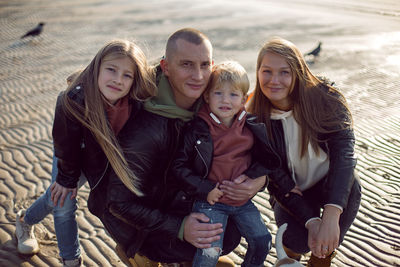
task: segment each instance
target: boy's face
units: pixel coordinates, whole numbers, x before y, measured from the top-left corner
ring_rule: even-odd
[[[225,125],[229,127],[232,125],[233,119],[240,109],[244,107],[245,102],[246,98],[241,90],[236,89],[229,83],[226,82],[217,88],[211,88],[208,92],[204,94],[204,99],[208,104],[211,110]]]

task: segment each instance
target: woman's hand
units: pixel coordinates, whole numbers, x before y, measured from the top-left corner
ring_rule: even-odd
[[[243,201],[251,199],[264,185],[266,180],[266,176],[262,176],[254,179],[251,179],[243,174],[231,181],[223,181],[219,187],[224,194],[224,196],[232,200],[239,201]]]
[[[308,234],[308,245],[313,254],[318,257],[321,254],[316,254],[318,253],[316,248],[317,246],[317,241],[318,233],[320,228],[321,222],[322,221],[318,219],[314,219],[316,220],[311,221],[307,224]]]
[[[310,240],[310,231],[309,229],[309,245],[312,252],[314,255],[320,258],[324,258],[332,253],[339,245],[339,240],[340,232],[339,221],[341,210],[333,206],[326,205],[323,212],[322,221],[320,223],[317,235],[312,235],[312,239]],[[310,241],[311,241],[311,247],[310,245]]]
[[[184,228],[184,239],[188,242],[194,246],[198,248],[211,248],[211,243],[215,241],[220,239],[220,235],[223,231],[222,225],[221,223],[211,224],[206,222],[209,222],[209,218],[205,215],[201,213],[192,213],[186,217]]]
[[[57,206],[57,202],[60,201],[60,207],[63,207],[65,199],[69,192],[72,192],[70,198],[71,200],[77,196],[77,187],[73,188],[67,188],[63,186],[62,186],[56,182],[55,182],[51,185],[50,190],[51,188],[51,199],[54,204],[54,206]]]
[[[299,187],[296,185],[290,192],[298,194],[298,195],[303,196],[303,195]]]

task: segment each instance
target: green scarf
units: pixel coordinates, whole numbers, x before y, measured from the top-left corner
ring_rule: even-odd
[[[162,73],[158,86],[158,92],[157,96],[153,97],[149,100],[144,103],[144,109],[150,112],[169,118],[180,119],[186,122],[192,119],[195,113],[198,109],[201,101],[196,101],[195,106],[195,111],[191,111],[181,108],[176,105],[173,92],[171,87],[167,78]]]

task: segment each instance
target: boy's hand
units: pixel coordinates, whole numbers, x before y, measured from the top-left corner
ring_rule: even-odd
[[[207,200],[210,205],[214,205],[215,203],[219,201],[219,199],[223,196],[223,192],[217,187],[219,187],[219,183],[217,183],[216,187],[208,193],[207,198]]]

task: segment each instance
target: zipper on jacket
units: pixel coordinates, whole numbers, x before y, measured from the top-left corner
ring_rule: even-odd
[[[184,123],[179,119],[175,119],[173,122],[173,126],[176,132],[176,136],[174,146],[174,148],[171,154],[175,156],[178,149],[179,140],[181,135],[181,131]],[[170,159],[169,162],[168,162],[164,172],[164,176],[163,179],[165,188],[167,185],[168,174],[172,163],[174,159]],[[169,124],[171,122],[168,122],[168,126]]]
[[[109,161],[108,160],[105,168],[100,178],[96,184],[91,188],[91,191],[93,191],[99,184],[103,178],[107,170],[109,165]]]
[[[197,147],[196,145],[195,148],[202,161],[206,168],[206,172],[204,176],[203,175],[203,179],[207,178],[208,172],[209,172],[208,167],[203,157]]]

